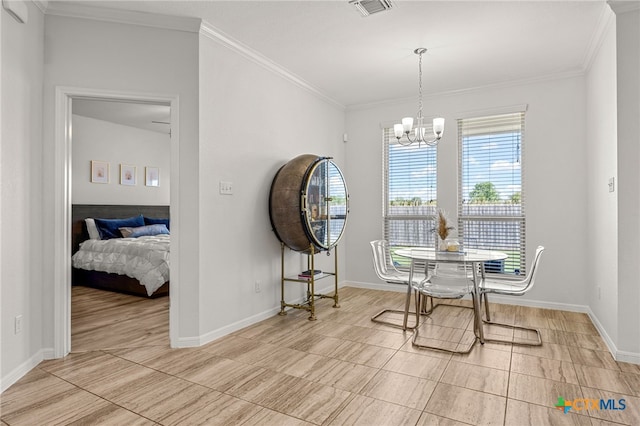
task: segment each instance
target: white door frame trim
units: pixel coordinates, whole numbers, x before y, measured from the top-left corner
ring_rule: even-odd
[[[179,160],[179,97],[175,95],[126,92],[59,86],[55,89],[55,103],[54,194],[55,198],[54,213],[55,222],[54,233],[54,358],[65,357],[71,350],[71,212],[72,148],[71,132],[72,100],[82,98],[86,99],[127,101],[169,104],[171,109],[171,170],[170,211],[173,233],[179,234],[178,206]],[[172,265],[170,273],[171,291],[170,310],[170,340],[172,348],[177,346],[179,325],[179,293],[178,272],[179,261],[178,238],[172,238],[171,247],[172,256],[171,261]]]

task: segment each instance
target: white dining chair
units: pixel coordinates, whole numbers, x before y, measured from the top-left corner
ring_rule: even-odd
[[[416,312],[425,309],[423,297],[427,296],[431,301],[430,313],[438,306],[449,306],[457,308],[474,308],[474,332],[478,339],[480,323],[479,314],[480,307],[475,290],[473,268],[465,262],[461,263],[436,263],[430,276],[417,285],[414,285],[414,289],[417,293],[416,302]],[[475,339],[464,349],[454,349],[445,347],[418,343],[419,335],[420,315],[416,315],[416,325],[413,331],[412,346],[422,349],[432,349],[451,353],[466,354],[471,351],[477,339]],[[443,304],[433,305],[433,299],[460,299],[468,295],[472,297],[473,307]],[[480,336],[480,342],[485,343]]]
[[[527,331],[537,334],[535,342],[529,341],[501,340],[503,339],[488,338],[484,341],[510,343],[525,346],[538,346],[542,345],[542,341],[539,329],[497,322],[491,320],[488,297],[488,294],[493,294],[511,296],[521,296],[527,293],[533,287],[538,269],[541,256],[545,248],[542,246],[538,246],[533,260],[525,278],[523,280],[515,281],[489,279],[485,278],[481,283],[480,290],[480,303],[484,302],[486,318],[484,321],[487,324]]]
[[[386,240],[375,240],[370,242],[372,250],[374,269],[378,277],[387,283],[409,285],[409,272],[401,271],[397,269],[393,261],[389,245]],[[405,310],[389,309],[384,309],[372,316],[371,321],[403,329],[412,329],[413,327],[406,326],[403,324],[399,324],[386,320],[380,318],[390,313],[401,314],[405,315]],[[418,273],[414,273],[413,281],[416,285],[425,278],[424,274]],[[407,292],[407,297],[410,298],[410,292]]]

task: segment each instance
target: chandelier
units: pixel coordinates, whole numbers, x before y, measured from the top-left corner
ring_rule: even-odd
[[[426,139],[426,128],[424,124],[423,109],[422,71],[422,55],[428,50],[425,48],[418,48],[414,50],[415,54],[419,55],[419,107],[416,121],[417,125],[413,127],[414,121],[413,117],[406,117],[402,119],[402,124],[394,124],[394,134],[396,138],[401,145],[410,145],[415,142],[419,144],[424,143],[428,146],[436,146],[442,137],[444,130],[444,118],[434,118],[432,127],[435,139],[430,140]]]

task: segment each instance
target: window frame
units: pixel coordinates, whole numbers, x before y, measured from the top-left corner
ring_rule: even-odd
[[[388,240],[395,266],[402,270],[407,270],[410,263],[409,259],[393,256],[396,249],[412,246],[435,247],[435,235],[433,231],[435,224],[435,218],[437,207],[438,174],[437,157],[437,149],[423,144],[419,146],[415,143],[409,146],[399,144],[393,132],[393,127],[383,126],[382,131],[382,166],[383,170],[382,189],[383,196],[382,215],[382,231],[383,239]],[[425,181],[429,183],[429,189],[427,193],[434,195],[419,206],[395,206],[395,213],[392,204],[391,176],[392,168],[390,164],[392,147],[397,147],[408,153],[401,166],[408,168],[410,174],[420,173],[427,169],[429,174]],[[398,227],[406,229],[398,238]],[[421,154],[418,158],[411,154],[417,151]],[[405,213],[400,211],[401,207],[407,207]],[[425,162],[420,161],[426,158]]]
[[[464,247],[505,251],[511,256],[503,263],[485,265],[487,274],[494,278],[519,279],[525,276],[527,271],[526,252],[525,165],[525,116],[526,108],[513,112],[491,113],[458,119],[458,198],[457,202],[458,212],[458,232],[463,241]],[[520,133],[516,144],[517,156],[519,160],[519,182],[520,194],[519,203],[509,204],[505,201],[493,204],[493,212],[489,214],[491,204],[478,203],[479,207],[476,212],[471,212],[471,203],[465,197],[465,190],[469,191],[470,182],[465,181],[467,169],[465,161],[470,162],[464,155],[469,143],[493,145],[511,133]],[[494,245],[485,238],[473,238],[470,234],[479,235],[487,230],[494,233]],[[498,223],[502,227],[501,231],[491,231]],[[513,245],[512,232],[517,234],[517,243]],[[501,148],[493,150],[494,153],[503,152]],[[499,180],[491,178],[487,181],[494,183]],[[478,141],[469,141],[471,137],[478,138]],[[516,181],[510,181],[510,186],[516,185]],[[501,247],[500,240],[505,241]],[[513,144],[513,140],[506,140]]]

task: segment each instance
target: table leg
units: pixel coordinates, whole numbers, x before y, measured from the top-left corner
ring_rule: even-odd
[[[405,308],[403,324],[403,330],[407,330],[407,326],[409,310],[410,303],[411,297],[412,287],[414,268],[414,259],[411,259],[411,263],[409,273],[409,277],[407,287],[407,292],[405,304]]]
[[[477,264],[473,266],[473,273],[474,293],[472,296],[474,308],[475,321],[475,327],[478,333],[478,337],[481,344],[484,344],[484,340],[483,325],[480,311],[481,307],[478,302],[479,296],[478,270],[478,266]],[[484,274],[481,275],[484,276]]]
[[[487,296],[486,294],[481,294],[480,301],[480,305],[482,308],[483,299],[484,297],[484,302],[486,317],[486,321],[491,321],[489,308]],[[483,263],[482,261],[480,270],[481,270],[482,279],[484,282],[485,276],[485,272],[484,261]]]

